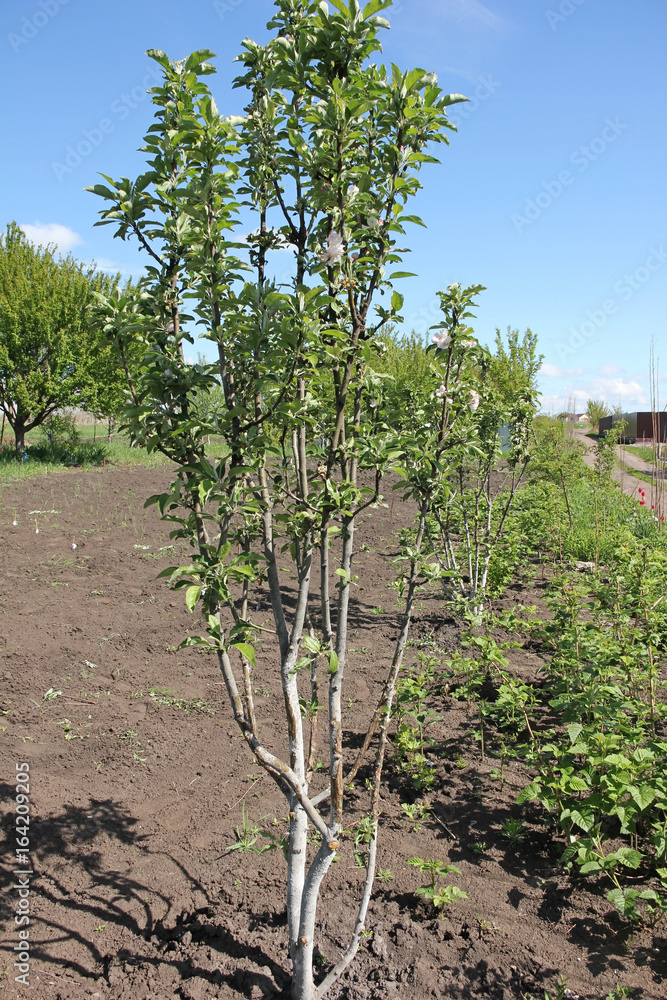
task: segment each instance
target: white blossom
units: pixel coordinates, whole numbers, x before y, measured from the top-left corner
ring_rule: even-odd
[[[452,338],[443,331],[436,331],[432,337],[432,341],[436,346],[437,348],[442,349],[449,347],[452,342]]]
[[[345,252],[343,236],[337,233],[332,232],[328,238],[328,248],[322,255],[324,261],[337,262],[343,257]]]
[[[453,401],[451,397],[445,396],[446,388],[444,384],[436,388],[435,395],[440,399],[445,398],[446,405],[451,405]]]
[[[470,408],[473,412],[476,411],[479,406],[480,402],[480,396],[475,390],[471,390],[470,397]]]

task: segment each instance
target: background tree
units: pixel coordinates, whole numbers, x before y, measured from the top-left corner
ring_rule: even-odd
[[[138,383],[148,347],[143,338],[135,333],[135,328],[147,308],[147,301],[140,288],[129,280],[124,287],[117,285],[106,294],[101,290],[95,290],[90,323],[96,339],[87,368],[87,384],[82,396],[82,408],[99,418],[107,420],[110,435],[113,421],[120,419],[131,397],[129,388]]]
[[[454,474],[442,475],[435,484],[422,484],[420,495],[430,504],[429,541],[442,568],[446,596],[458,596],[476,617],[480,614],[488,594],[493,557],[500,565],[502,552],[499,547],[508,517],[528,465],[534,440],[533,426],[539,395],[535,379],[543,358],[536,353],[537,337],[528,330],[521,341],[517,330],[508,329],[507,346],[497,330],[495,355],[479,345],[468,323],[481,285],[464,289],[454,284],[440,296],[445,322],[436,326],[433,341],[437,349],[450,351],[447,368],[454,366],[461,375],[458,395],[450,390],[447,379],[438,391],[455,415],[451,446],[455,453]],[[513,565],[505,559],[505,572],[495,572],[495,586],[502,588]]]
[[[431,360],[429,356],[427,338],[413,331],[409,334],[402,333],[395,325],[383,331],[376,345],[377,349],[370,364],[374,392],[369,395],[369,403],[381,412],[390,426],[399,427],[413,426],[426,401],[425,396],[431,389]]]
[[[610,414],[609,408],[603,400],[589,399],[587,403],[586,413],[593,427],[599,430],[599,426],[600,420]]]
[[[488,376],[497,392],[499,400],[510,409],[515,405],[517,400],[527,395],[537,397],[537,376],[544,356],[537,354],[537,336],[528,328],[521,339],[518,329],[507,327],[506,344],[499,329],[496,329],[495,350],[488,367]]]
[[[90,329],[89,310],[95,290],[108,290],[114,280],[78,262],[71,257],[56,259],[52,248],[32,245],[14,221],[0,239],[0,406],[14,432],[17,452],[24,450],[26,433],[44,422],[50,414],[63,407],[76,407],[85,402],[85,393],[90,384],[89,368],[96,340]]]

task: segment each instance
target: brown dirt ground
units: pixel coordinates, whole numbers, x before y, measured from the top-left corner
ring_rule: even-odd
[[[0,690],[5,876],[0,913],[3,946],[0,988],[9,997],[29,992],[13,983],[14,899],[11,883],[13,777],[17,760],[30,763],[32,880],[31,990],[43,998],[145,1000],[286,996],[285,864],[280,852],[225,851],[234,841],[244,801],[251,823],[282,831],[286,808],[281,794],[253,762],[231,718],[215,660],[192,649],[174,651],[188,629],[197,632],[197,621],[156,573],[180,559],[155,508],[143,509],[144,498],[167,487],[169,471],[109,469],[73,471],[0,486]],[[491,773],[497,762],[482,757],[464,706],[443,697],[435,707],[444,720],[434,728],[437,783],[431,798],[434,816],[416,830],[402,817],[400,803],[417,797],[389,762],[378,867],[394,877],[377,881],[362,951],[330,996],[336,998],[517,998],[553,987],[559,974],[567,978],[569,995],[602,998],[620,982],[647,1000],[663,997],[667,961],[664,925],[634,932],[611,914],[602,889],[569,879],[558,864],[561,848],[537,811],[527,813],[528,838],[515,850],[499,832],[502,820],[520,813],[514,799],[529,777],[517,764],[510,765],[503,791]],[[355,595],[346,686],[348,745],[354,748],[379,689],[397,632],[398,610],[390,583],[397,531],[412,513],[397,503],[361,526],[357,564],[361,585]],[[349,940],[362,880],[347,840],[324,885],[317,952],[324,970]],[[434,920],[415,893],[422,877],[405,862],[414,855],[456,863],[463,873],[454,880],[470,897],[452,908],[447,919]],[[269,641],[258,655],[258,712],[268,745],[283,747],[279,686]],[[428,653],[434,640],[444,649],[456,647],[458,631],[434,593],[421,602],[412,635]],[[516,585],[503,604],[539,602],[543,585],[537,579],[530,589]],[[528,646],[512,654],[513,668],[532,677],[540,658]],[[348,795],[350,826],[367,807],[363,782]],[[269,620],[265,594],[256,594],[256,621]],[[49,687],[64,692],[56,701],[38,706]]]

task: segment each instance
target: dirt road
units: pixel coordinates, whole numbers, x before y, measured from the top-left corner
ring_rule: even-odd
[[[613,477],[619,484],[623,492],[627,495],[633,497],[639,502],[641,498],[640,489],[645,491],[645,501],[647,505],[660,507],[660,503],[655,504],[654,488],[648,483],[631,474],[630,470],[640,471],[651,477],[652,465],[630,451],[625,446],[617,445],[617,464],[613,472]],[[583,456],[585,464],[592,468],[595,463],[595,443],[584,431],[575,428],[573,432],[574,437],[583,444],[586,450]],[[663,496],[662,501],[662,509],[657,510],[657,516],[666,512],[667,505]]]

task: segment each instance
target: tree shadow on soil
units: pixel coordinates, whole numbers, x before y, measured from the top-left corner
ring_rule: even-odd
[[[569,937],[575,944],[583,944],[588,953],[585,961],[592,974],[596,976],[609,969],[620,972],[625,971],[625,964],[621,959],[627,959],[632,951],[632,960],[636,965],[650,968],[656,977],[662,981],[667,974],[667,939],[654,937],[652,947],[632,947],[633,939],[638,930],[636,926],[622,922],[613,912],[608,918],[580,917],[573,918]]]
[[[147,836],[137,833],[137,819],[117,801],[92,799],[87,807],[66,806],[59,814],[39,818],[32,830],[30,852],[34,874],[31,887],[40,898],[39,928],[48,928],[48,940],[36,941],[33,958],[78,974],[85,983],[101,976],[112,986],[114,969],[122,966],[125,978],[135,969],[156,970],[166,965],[173,970],[175,979],[198,979],[217,986],[224,984],[235,990],[257,986],[269,989],[270,978],[234,967],[223,970],[227,958],[238,958],[269,969],[279,988],[288,984],[284,969],[260,947],[245,944],[240,933],[215,919],[218,899],[184,864],[168,852],[149,850]],[[94,839],[100,831],[116,845],[133,849],[132,868],[159,857],[161,865],[175,868],[187,882],[189,895],[200,892],[208,904],[198,909],[184,905],[182,889],[174,893],[175,899],[155,887],[155,880],[107,867],[101,852],[94,847]],[[132,934],[132,948],[110,950],[83,930],[93,923]],[[220,954],[220,965],[214,970],[199,968],[189,951],[191,944],[202,944]],[[281,914],[251,913],[251,924],[256,927],[285,923]],[[14,918],[13,902],[8,891],[3,894],[0,919]],[[6,823],[6,853],[14,853],[13,824]],[[15,792],[14,786],[0,786],[8,798]],[[79,960],[69,945],[78,946]]]

